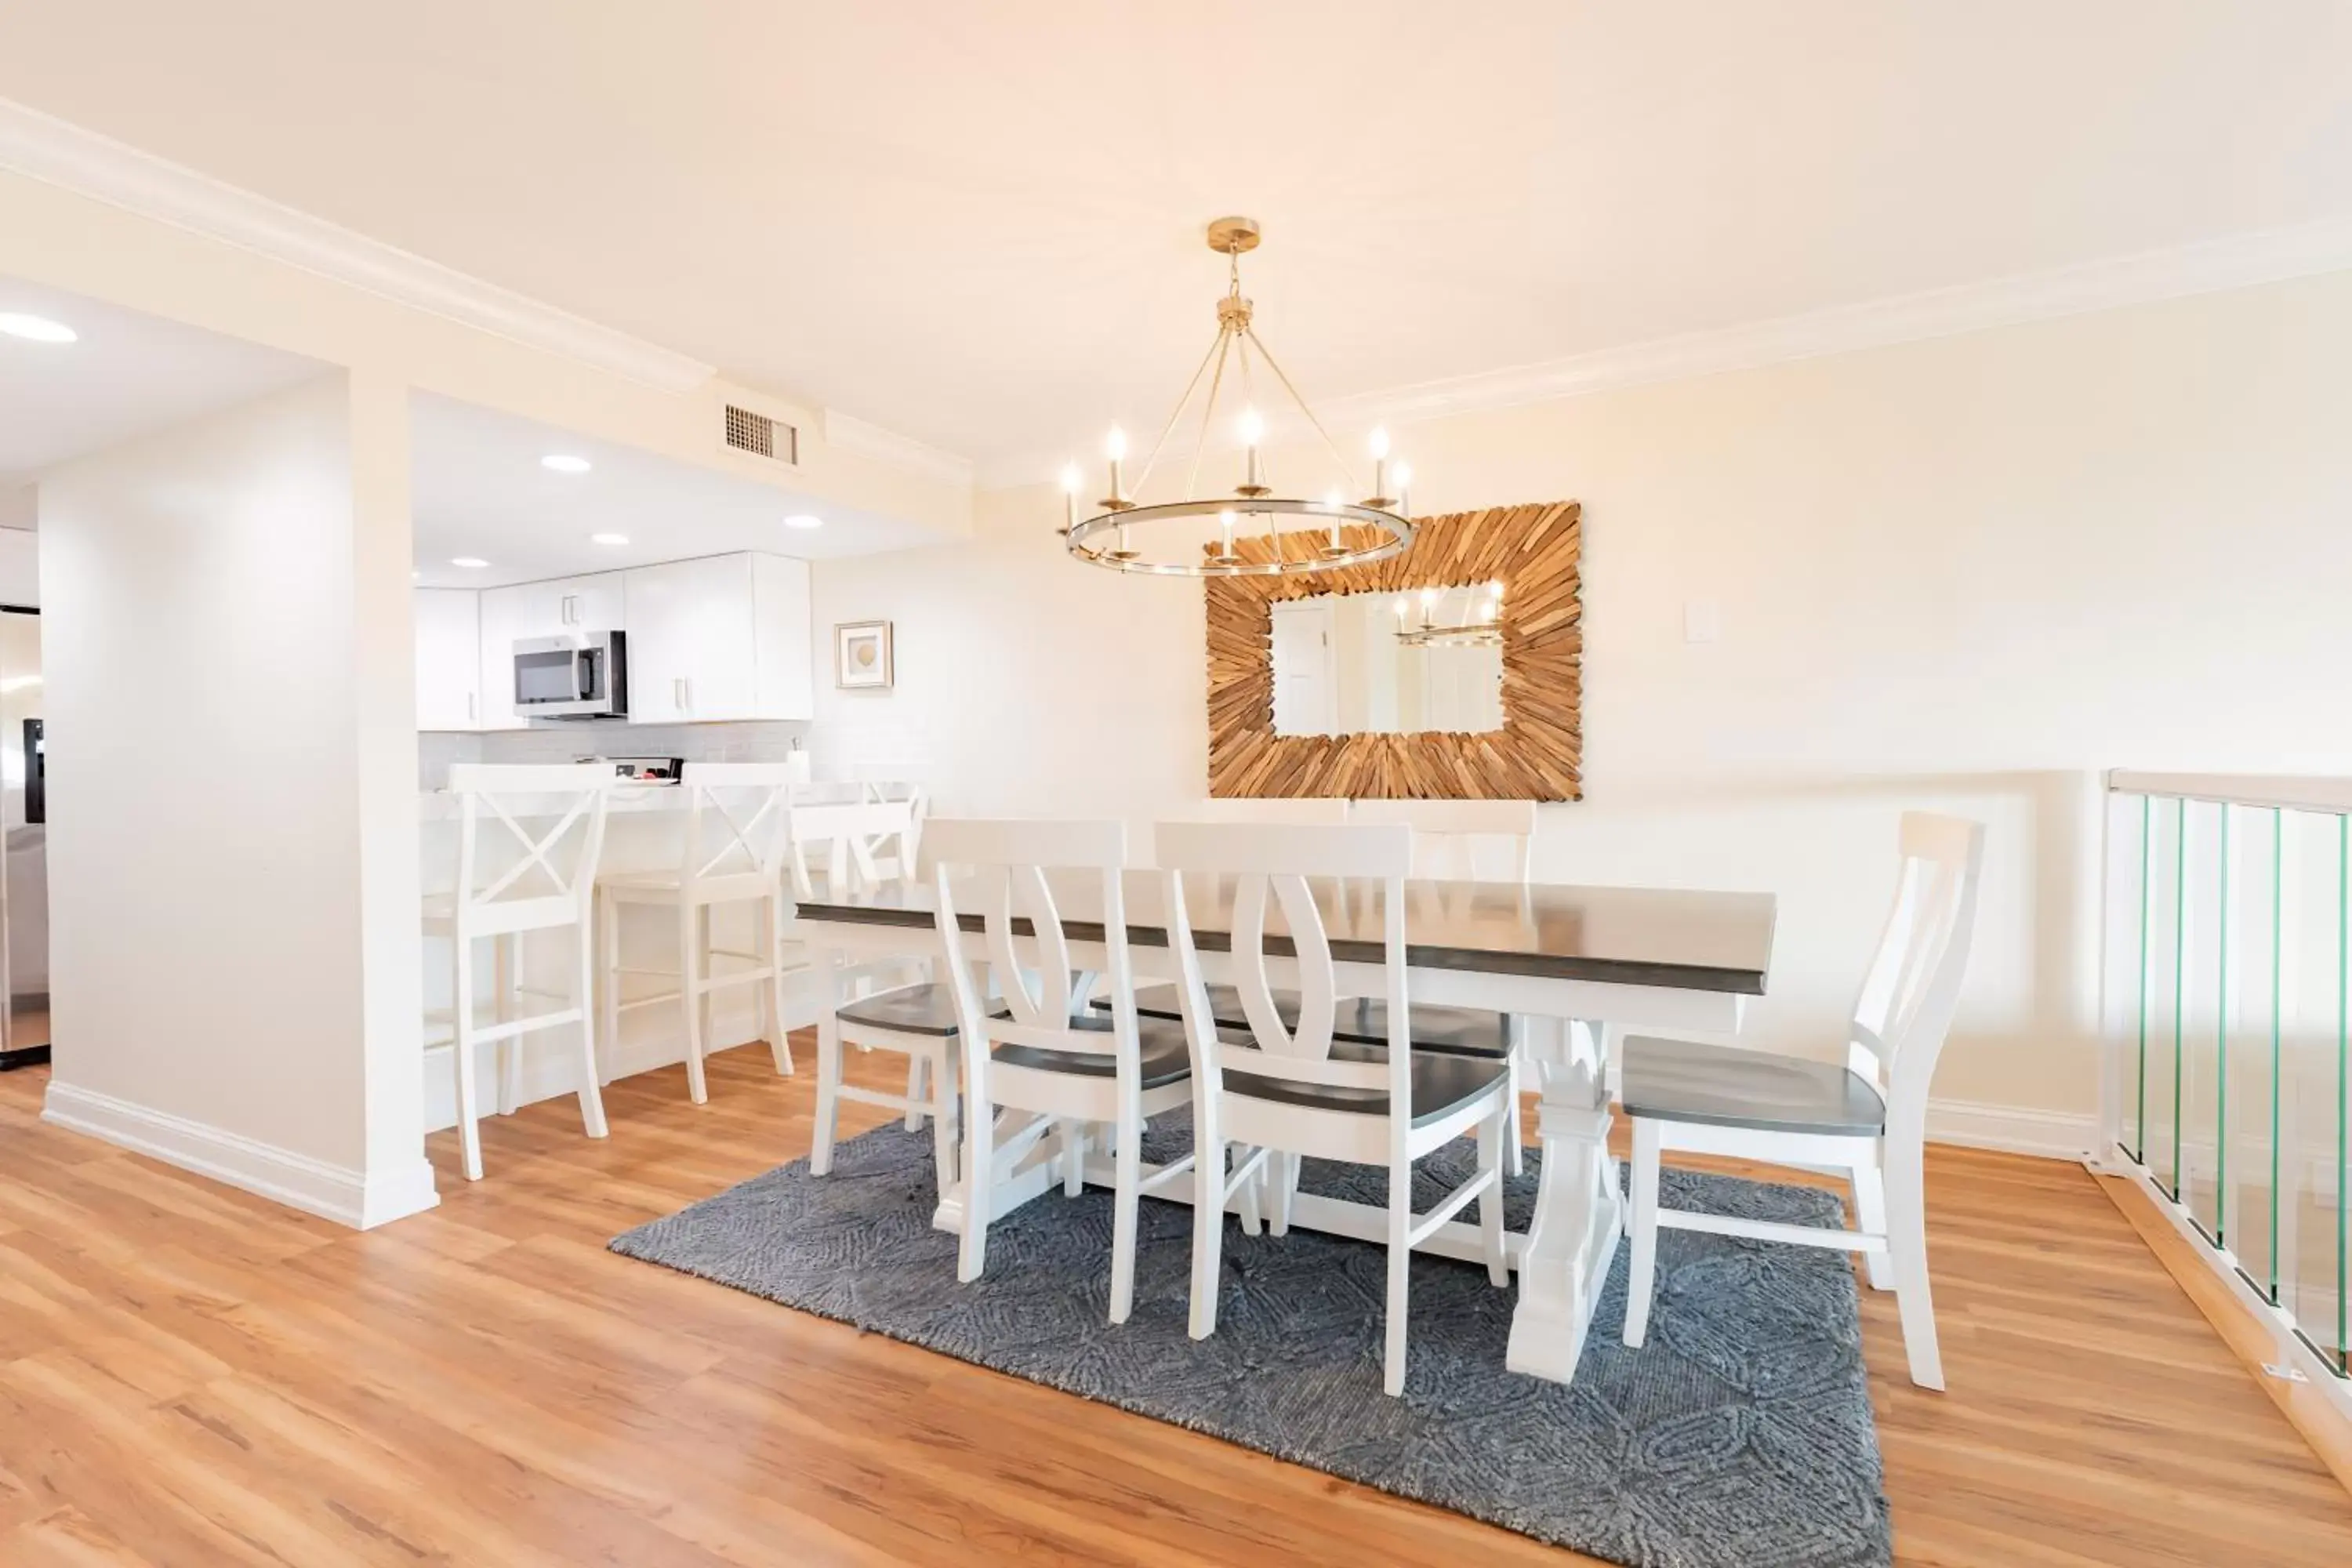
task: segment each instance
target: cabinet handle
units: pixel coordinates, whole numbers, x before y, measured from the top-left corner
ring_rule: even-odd
[[[682,712],[686,710],[687,704],[686,689],[687,682],[682,677],[673,680],[673,697],[674,706]]]
[[[468,691],[467,699],[468,722],[478,721],[478,693]]]

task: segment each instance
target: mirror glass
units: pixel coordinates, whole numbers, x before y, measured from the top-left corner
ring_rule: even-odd
[[[1499,731],[1503,726],[1499,583],[1388,593],[1330,595],[1276,602],[1271,606],[1275,733],[1279,736]]]

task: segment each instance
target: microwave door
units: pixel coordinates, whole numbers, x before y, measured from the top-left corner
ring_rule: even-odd
[[[581,700],[577,652],[567,649],[517,653],[514,660],[515,700],[519,708],[527,710]]]

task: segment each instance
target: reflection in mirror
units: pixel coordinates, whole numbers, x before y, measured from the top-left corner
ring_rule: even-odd
[[[1499,583],[1393,593],[1327,595],[1271,605],[1275,732],[1278,736],[1500,731],[1503,724]]]

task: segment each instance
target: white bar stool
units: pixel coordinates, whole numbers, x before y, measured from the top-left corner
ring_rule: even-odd
[[[604,942],[605,1031],[616,1043],[623,1012],[677,1001],[682,1005],[689,1097],[698,1105],[709,1099],[704,1064],[712,993],[747,984],[761,984],[763,1022],[777,1072],[790,1075],[794,1069],[785,1028],[784,977],[793,967],[785,963],[786,912],[781,886],[793,769],[789,764],[693,763],[686,765],[678,787],[687,796],[681,858],[674,868],[606,874],[596,880]],[[629,905],[666,908],[677,914],[680,958],[677,971],[628,968],[623,963],[619,912]],[[757,910],[757,952],[713,947],[710,918],[714,906],[748,903]],[[624,976],[649,974],[677,979],[677,989],[631,998],[624,994]],[[724,958],[744,966],[719,973],[715,961]]]
[[[422,909],[425,934],[451,938],[455,949],[452,1012],[446,1019],[428,1018],[425,1053],[446,1051],[452,1056],[465,1172],[469,1181],[482,1178],[474,1047],[498,1044],[501,1112],[511,1113],[519,1092],[520,1039],[529,1033],[576,1024],[580,1026],[580,1105],[587,1135],[603,1139],[608,1131],[600,1094],[593,1014],[590,901],[604,838],[613,770],[602,763],[572,765],[453,764],[449,788],[460,806],[457,874],[451,893],[426,897]],[[517,1017],[520,955],[508,956],[528,932],[568,929],[575,930],[579,983],[572,1005],[548,1013]],[[486,1029],[474,1021],[474,942],[484,937],[499,941],[499,1022]],[[511,835],[520,856],[490,876],[478,831],[485,811]],[[555,822],[543,835],[528,830],[518,818]],[[447,1038],[434,1038],[436,1022],[447,1026]]]

